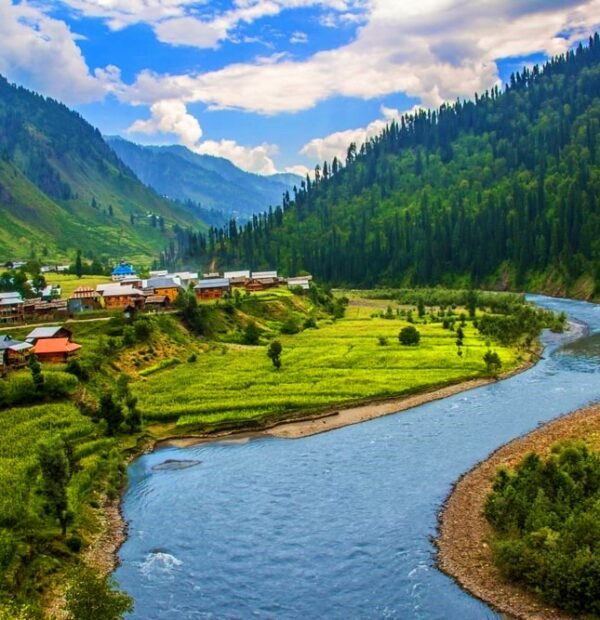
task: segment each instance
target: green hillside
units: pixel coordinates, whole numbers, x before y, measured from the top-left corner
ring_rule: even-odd
[[[345,161],[326,162],[272,213],[265,214],[242,227],[229,225],[225,231],[209,231],[209,236],[193,241],[187,251],[218,263],[278,267],[282,272],[295,273],[304,268],[330,283],[360,286],[421,284],[472,285],[535,290],[589,298],[600,294],[600,174],[600,38],[597,34],[588,45],[512,76],[504,89],[496,87],[471,99],[405,116],[362,146],[350,145]]]
[[[173,227],[204,226],[200,220],[177,205],[160,197],[140,182],[103,140],[99,132],[66,106],[9,83],[0,76],[0,259],[38,257],[52,259],[72,257],[76,249],[81,249],[88,258],[99,257],[117,258],[124,255],[134,259],[153,258],[169,244]]]

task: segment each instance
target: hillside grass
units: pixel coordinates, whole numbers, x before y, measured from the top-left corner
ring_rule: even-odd
[[[47,285],[59,285],[63,291],[61,297],[65,299],[69,298],[78,287],[89,287],[95,289],[98,284],[111,282],[111,278],[107,276],[97,275],[84,275],[80,278],[73,274],[55,273],[49,273],[45,275]]]
[[[373,303],[364,306],[349,306],[345,319],[320,321],[318,329],[308,329],[296,335],[279,335],[283,348],[281,371],[276,371],[267,356],[265,346],[211,345],[193,361],[154,372],[131,386],[147,422],[174,422],[178,433],[193,428],[205,430],[263,422],[295,413],[322,410],[360,401],[396,397],[485,375],[485,366],[482,360],[489,344],[468,321],[464,328],[465,336],[462,358],[457,355],[456,332],[442,328],[441,323],[417,324],[422,339],[417,347],[400,346],[398,339],[399,330],[410,323],[400,319],[391,320],[373,316]],[[514,349],[495,346],[505,370],[516,367],[521,360]],[[379,345],[379,338],[387,338],[388,345]]]

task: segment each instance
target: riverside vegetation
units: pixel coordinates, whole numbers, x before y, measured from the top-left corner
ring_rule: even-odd
[[[39,618],[50,599],[68,583],[66,602],[71,618],[117,617],[131,605],[128,598],[113,590],[109,581],[85,574],[81,554],[100,532],[104,501],[117,499],[124,482],[127,455],[134,455],[147,444],[168,436],[265,427],[284,419],[318,414],[341,405],[374,399],[389,399],[489,374],[483,359],[488,350],[497,353],[505,370],[514,369],[528,357],[533,340],[542,326],[563,327],[562,318],[526,305],[519,295],[431,291],[415,305],[411,297],[382,299],[349,291],[341,298],[313,286],[307,293],[277,289],[254,295],[235,294],[230,300],[198,304],[190,294],[178,299],[179,314],[138,315],[130,321],[117,314],[107,321],[72,323],[74,339],[83,344],[81,359],[61,366],[21,370],[0,383],[0,618]],[[95,592],[113,616],[97,616],[82,604],[86,590]],[[402,346],[398,340],[399,332],[409,325],[419,332],[419,345]],[[267,355],[268,345],[279,340],[280,369],[276,369]],[[24,337],[27,328],[13,330],[13,337]]]
[[[537,594],[546,602],[572,613],[600,615],[600,454],[582,443],[556,444],[548,460],[542,460],[534,451],[525,457],[514,471],[499,469],[492,492],[486,500],[485,515],[495,530],[492,545],[494,562],[506,578],[523,586]]]

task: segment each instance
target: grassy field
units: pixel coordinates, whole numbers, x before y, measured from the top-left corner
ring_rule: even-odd
[[[62,289],[62,298],[69,298],[76,288],[84,286],[95,289],[97,284],[103,283],[111,281],[109,277],[98,275],[85,275],[78,279],[77,275],[57,273],[44,274],[48,285],[60,285]]]
[[[186,362],[152,373],[132,386],[146,420],[176,422],[180,430],[192,426],[203,428],[279,416],[288,413],[328,408],[355,401],[396,396],[480,376],[486,372],[482,357],[489,347],[469,322],[464,328],[465,336],[462,358],[457,355],[456,332],[443,329],[441,323],[418,324],[422,342],[416,347],[401,346],[398,341],[398,331],[409,323],[399,319],[390,320],[372,316],[378,305],[370,303],[364,306],[350,306],[344,319],[322,322],[317,329],[308,329],[297,335],[279,337],[283,347],[281,371],[275,371],[263,346],[252,347],[217,345],[210,347],[193,362]],[[501,358],[504,370],[518,365],[517,354],[512,349],[495,347]],[[379,337],[387,339],[388,345],[379,345]]]

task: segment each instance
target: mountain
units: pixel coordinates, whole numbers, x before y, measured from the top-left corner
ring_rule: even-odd
[[[115,258],[126,256],[134,260],[156,256],[174,238],[173,227],[204,227],[201,221],[181,207],[159,196],[140,182],[104,141],[98,131],[77,114],[58,102],[9,83],[0,75],[0,261],[36,256],[41,260],[71,259],[79,248],[87,258]]]
[[[119,137],[106,137],[107,142],[116,153],[135,173],[142,181],[160,194],[185,203],[188,208],[203,216],[210,216],[210,211],[220,212],[222,222],[233,216],[243,221],[272,205],[280,204],[284,192],[291,191],[294,185],[299,186],[302,178],[293,174],[282,173],[269,176],[262,176],[241,170],[227,159],[206,155],[199,155],[182,146],[141,146],[127,141]]]
[[[317,168],[314,180],[302,184],[297,193],[271,213],[262,215],[247,225],[201,235],[191,246],[201,259],[227,265],[269,266],[291,274],[303,268],[335,285],[473,285],[534,290],[590,298],[600,294],[600,38],[596,33],[589,43],[545,63],[512,75],[505,88],[495,87],[471,100],[442,105],[438,110],[421,111],[406,115],[359,148],[350,144],[345,162],[334,161]]]

